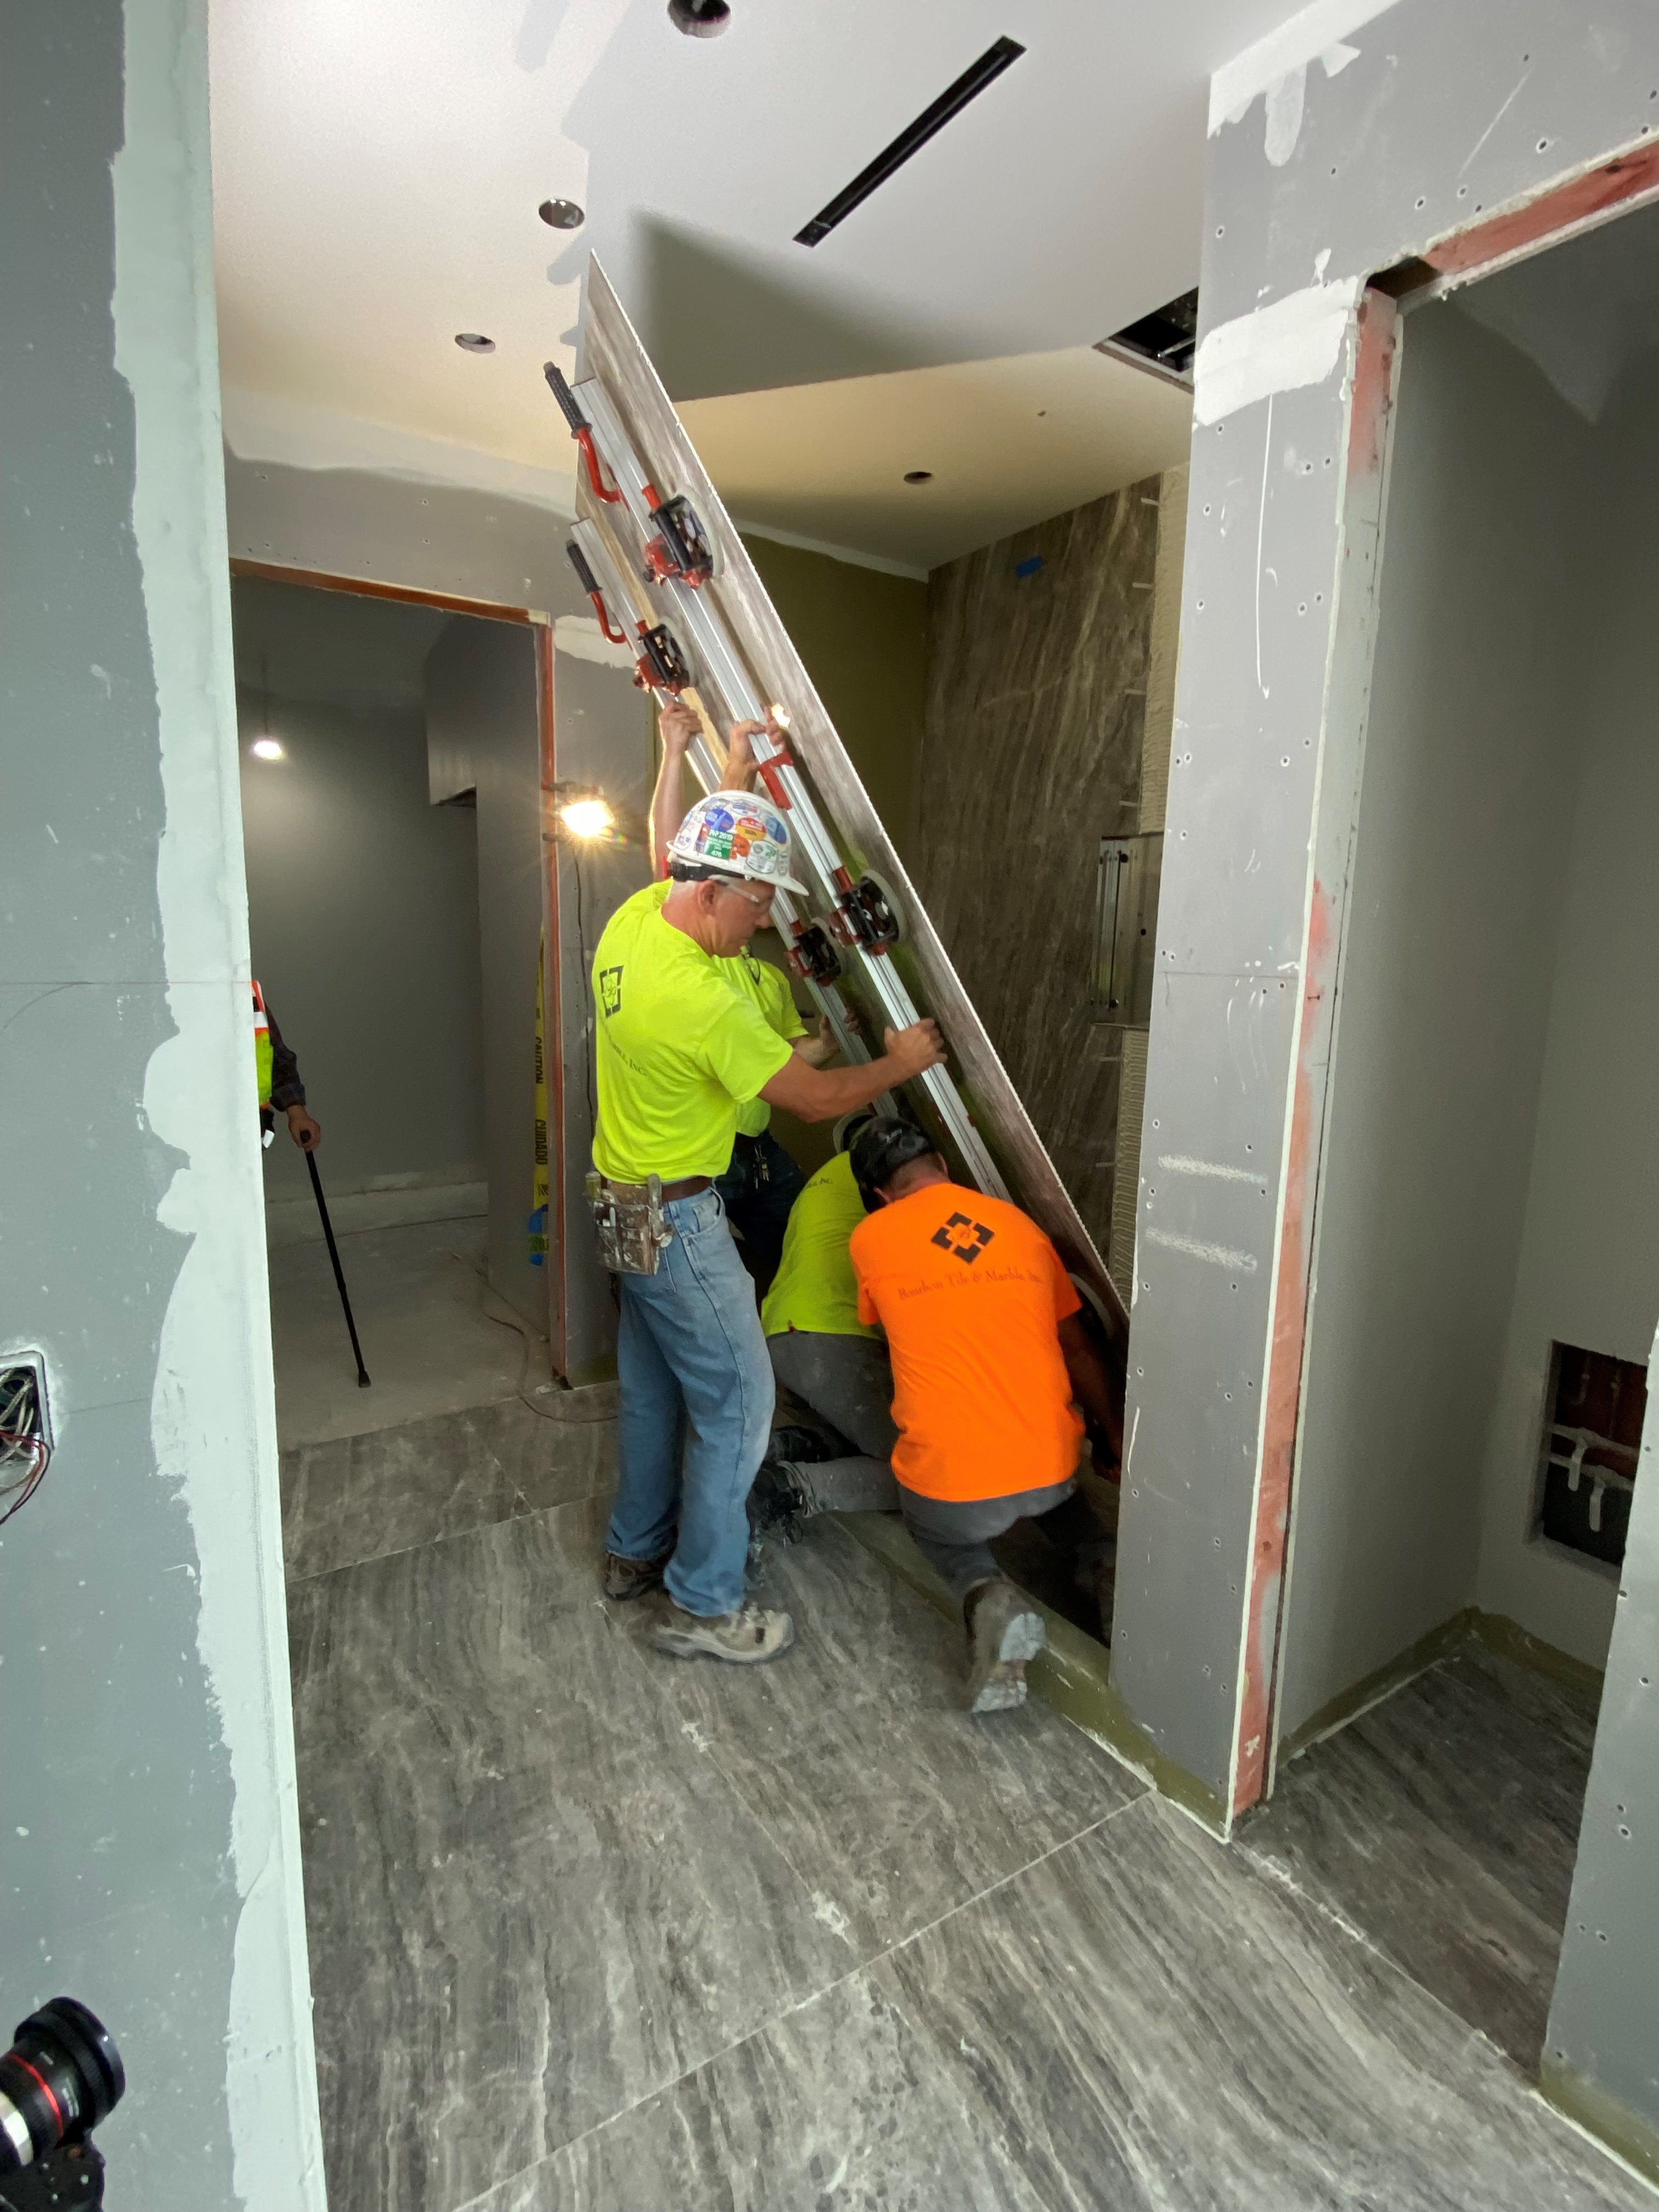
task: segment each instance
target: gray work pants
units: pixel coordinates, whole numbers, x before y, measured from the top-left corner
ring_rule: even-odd
[[[975,1585],[1004,1575],[989,1547],[991,1539],[1004,1534],[1021,1518],[1033,1518],[1050,1542],[1079,1567],[1097,1573],[1114,1555],[1114,1539],[1091,1504],[1070,1478],[1062,1483],[1003,1496],[963,1501],[938,1499],[906,1489],[902,1496],[905,1523],[919,1550],[945,1581],[960,1607]]]
[[[766,1339],[775,1376],[834,1430],[850,1449],[842,1456],[794,1468],[806,1511],[896,1510],[902,1501],[889,1458],[898,1433],[891,1415],[892,1377],[885,1345],[871,1338],[791,1330]]]

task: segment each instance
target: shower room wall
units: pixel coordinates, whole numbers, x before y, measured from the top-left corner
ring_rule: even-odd
[[[1659,1060],[1655,978],[1659,970],[1659,760],[1655,702],[1659,697],[1659,550],[1651,524],[1659,492],[1659,360],[1650,356],[1627,368],[1595,426],[1589,495],[1594,521],[1586,576],[1594,617],[1572,656],[1571,737],[1583,759],[1576,811],[1565,805],[1555,818],[1552,866],[1561,878],[1561,913],[1519,1264],[1487,1442],[1477,1602],[1598,1668],[1604,1663],[1616,1603],[1617,1574],[1534,1537],[1535,1491],[1552,1341],[1564,1341],[1645,1364],[1659,1316],[1659,1146],[1654,1142]]]
[[[1337,1717],[1360,1686],[1475,1601],[1482,1471],[1520,1255],[1565,879],[1562,846],[1587,748],[1582,690],[1590,432],[1522,355],[1443,301],[1406,317],[1389,489],[1377,635],[1322,1167],[1284,1637],[1279,1723],[1282,1742]]]

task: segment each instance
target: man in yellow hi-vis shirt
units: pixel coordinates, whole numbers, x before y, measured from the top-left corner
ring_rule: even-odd
[[[607,1540],[606,1595],[623,1599],[665,1584],[669,1606],[653,1640],[666,1653],[752,1663],[778,1656],[794,1638],[790,1617],[744,1601],[748,1492],[766,1448],[774,1405],[773,1377],[754,1297],[713,1184],[731,1161],[738,1107],[758,1097],[810,1121],[833,1121],[941,1062],[944,1048],[932,1021],[888,1034],[883,1058],[831,1071],[809,1066],[721,970],[768,920],[776,888],[802,889],[790,873],[790,836],[784,815],[757,793],[720,791],[690,809],[670,847],[670,892],[650,885],[622,904],[605,928],[593,961],[599,1111],[593,1152],[601,1219],[630,1225],[619,1237],[620,1483]],[[690,710],[672,705],[664,723]]]

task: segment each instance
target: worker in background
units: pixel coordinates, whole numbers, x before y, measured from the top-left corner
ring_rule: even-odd
[[[716,1182],[730,1223],[743,1240],[745,1259],[763,1295],[776,1272],[792,1209],[805,1182],[801,1169],[770,1132],[771,1107],[758,1097],[738,1109],[732,1161]],[[835,1054],[836,1042],[823,1022],[812,1035],[796,1007],[787,975],[746,948],[725,965],[729,981],[757,1004],[768,1024],[808,1066],[821,1066]],[[662,758],[653,796],[650,823],[653,861],[659,878],[666,878],[668,848],[682,816],[683,770],[686,752],[700,726],[695,712],[676,702],[665,708],[661,717]],[[757,772],[745,724],[734,730],[721,779],[723,789],[751,790]]]
[[[637,891],[610,919],[593,958],[598,1103],[592,1194],[602,1257],[619,1274],[620,1481],[607,1539],[605,1593],[625,1600],[664,1584],[668,1603],[652,1639],[666,1654],[751,1663],[774,1658],[793,1641],[790,1616],[744,1599],[748,1493],[767,1443],[775,1395],[757,1308],[714,1182],[730,1165],[738,1109],[758,1097],[812,1121],[836,1120],[943,1061],[942,1041],[931,1020],[886,1034],[883,1056],[860,1066],[814,1069],[767,1024],[757,1005],[732,988],[723,969],[769,919],[775,890],[802,889],[790,873],[790,833],[784,816],[757,793],[718,792],[697,802],[669,844],[670,888]]]
[[[1001,1574],[988,1543],[1029,1517],[1095,1587],[1105,1629],[1110,1613],[1115,1541],[1074,1480],[1085,1424],[1076,1407],[1115,1448],[1121,1421],[1105,1367],[1081,1317],[1081,1301],[1048,1237],[1013,1204],[951,1182],[945,1164],[922,1131],[890,1114],[872,1117],[853,1139],[850,1167],[870,1212],[850,1235],[860,1320],[884,1328],[894,1378],[893,1413],[901,1434],[891,1455],[908,1531],[961,1606],[969,1645],[969,1708],[981,1714],[1024,1703],[1026,1665],[1043,1647],[1044,1621],[1036,1605]]]
[[[252,984],[257,1069],[263,1141],[268,1146],[273,1134],[275,1112],[283,1112],[294,1143],[306,1152],[314,1152],[320,1143],[321,1127],[307,1109],[305,1089],[293,1050],[286,1045],[276,1022],[264,1004],[258,981]]]
[[[779,1272],[762,1306],[762,1324],[775,1379],[834,1431],[836,1443],[825,1448],[815,1433],[799,1426],[775,1431],[750,1498],[750,1519],[757,1535],[775,1531],[793,1542],[803,1521],[823,1511],[898,1509],[902,1501],[890,1458],[899,1433],[891,1412],[894,1379],[882,1331],[860,1317],[858,1285],[849,1252],[849,1238],[867,1212],[846,1148],[870,1117],[868,1112],[848,1117],[836,1130],[836,1154],[808,1181],[789,1218]]]

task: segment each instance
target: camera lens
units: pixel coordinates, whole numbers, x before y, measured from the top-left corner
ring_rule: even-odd
[[[0,2173],[18,2170],[46,2155],[64,2142],[78,2139],[108,2116],[125,2090],[125,2070],[112,2039],[93,2012],[73,1998],[57,1997],[27,2017],[16,2027],[13,2046],[0,2057]]]

